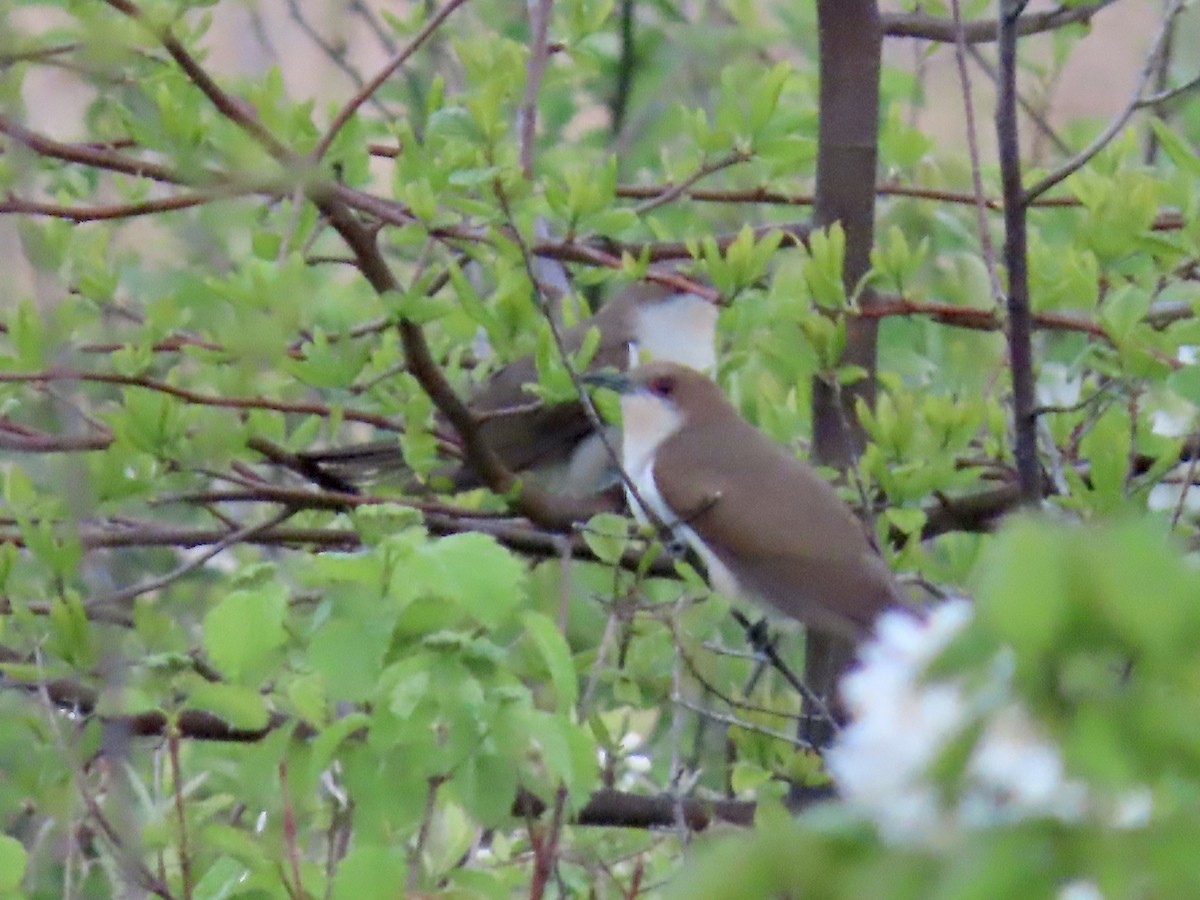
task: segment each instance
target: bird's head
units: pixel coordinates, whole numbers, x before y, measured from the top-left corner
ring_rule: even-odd
[[[655,447],[687,424],[697,424],[713,413],[726,408],[728,404],[717,386],[701,372],[675,363],[656,361],[639,366],[625,373],[602,372],[587,376],[585,382],[611,389],[620,395],[623,429],[626,441],[645,447]]]

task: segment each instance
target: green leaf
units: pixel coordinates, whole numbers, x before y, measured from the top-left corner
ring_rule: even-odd
[[[1200,366],[1194,365],[1188,365],[1172,372],[1167,381],[1167,386],[1181,397],[1200,407]]]
[[[1164,151],[1171,160],[1180,170],[1193,178],[1200,178],[1200,156],[1182,139],[1177,135],[1160,118],[1150,118],[1150,124]]]
[[[569,647],[554,622],[543,614],[528,610],[521,618],[526,633],[534,642],[547,666],[555,691],[557,712],[569,716],[574,709],[578,699],[578,682]]]
[[[1036,653],[1050,650],[1059,638],[1067,621],[1068,577],[1063,565],[1064,548],[1061,530],[1031,517],[1015,521],[1001,533],[986,554],[977,575],[976,608],[981,619],[991,625],[1003,640]]]
[[[235,895],[247,874],[247,867],[233,857],[224,855],[217,858],[194,885],[193,896],[198,900],[224,900]]]
[[[397,572],[397,577],[415,577],[429,593],[449,599],[486,626],[495,627],[504,621],[512,610],[524,600],[527,574],[524,564],[489,536],[477,532],[448,536],[432,542],[409,561],[410,570]]]
[[[189,705],[214,714],[235,728],[254,730],[266,727],[270,717],[265,701],[258,691],[247,687],[216,682],[200,682],[194,686],[189,695]]]
[[[352,620],[336,618],[322,624],[313,636],[308,649],[308,662],[315,670],[323,675],[328,696],[335,700],[358,701],[367,699],[373,692],[383,667],[384,657],[391,642],[394,620],[381,618]]]
[[[78,595],[72,591],[68,591],[62,597],[51,601],[50,620],[52,627],[50,647],[57,654],[81,668],[87,668],[94,664],[97,652],[95,644],[96,637],[89,625],[86,612]]]
[[[612,513],[600,513],[589,519],[580,532],[586,544],[601,562],[614,565],[619,561],[629,544],[629,522],[625,517]]]
[[[340,745],[356,732],[367,729],[370,724],[370,717],[363,713],[351,713],[325,727],[313,741],[312,750],[312,760],[315,768],[323,769],[331,763]]]
[[[212,663],[233,681],[253,681],[276,650],[283,644],[285,637],[283,621],[287,606],[287,595],[281,586],[273,585],[252,591],[246,590],[231,592],[205,616],[203,625],[204,647]]]
[[[518,784],[516,767],[513,760],[499,754],[490,752],[482,752],[471,756],[464,771],[456,780],[462,791],[462,800],[468,811],[486,827],[498,824],[511,816]]]
[[[339,864],[333,881],[332,900],[394,900],[405,895],[406,866],[403,849],[399,847],[369,846],[355,846]]]
[[[885,518],[903,534],[910,535],[919,533],[924,526],[927,518],[926,513],[918,508],[909,508],[889,507],[885,512]]]
[[[15,891],[20,885],[24,877],[27,863],[27,856],[23,845],[16,839],[7,835],[0,835],[0,891]]]
[[[825,309],[840,309],[845,306],[846,296],[843,278],[843,269],[845,250],[845,235],[840,223],[836,222],[826,229],[814,230],[810,236],[804,275],[806,284],[815,303]]]

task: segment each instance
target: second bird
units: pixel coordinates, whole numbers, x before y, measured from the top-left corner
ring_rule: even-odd
[[[907,604],[887,565],[869,542],[861,524],[831,486],[816,471],[745,421],[712,381],[699,371],[671,363],[653,362],[621,374],[592,376],[592,382],[615,389],[621,395],[623,464],[639,495],[656,517],[690,545],[705,563],[711,585],[725,596],[758,599],[806,625],[855,638],[861,638],[884,609]],[[643,521],[646,514],[631,496],[630,505]]]

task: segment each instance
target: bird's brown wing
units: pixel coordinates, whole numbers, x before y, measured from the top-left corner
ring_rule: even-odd
[[[725,420],[718,424],[693,426],[662,443],[655,458],[655,482],[663,499],[729,569],[744,591],[757,595],[791,617],[823,629],[852,634],[863,632],[883,609],[903,601],[887,566],[868,544],[863,529],[833,489],[818,473],[742,420]]]
[[[483,437],[509,469],[517,471],[563,462],[569,458],[577,444],[591,432],[591,426],[581,403],[577,401],[545,405],[538,404],[538,397],[525,386],[538,382],[536,364],[532,356],[526,356],[500,369],[471,397],[470,406],[474,412],[491,414],[480,426]],[[564,332],[563,343],[568,352],[578,351],[592,326],[600,329],[600,344],[589,368],[612,367],[623,370],[628,366],[632,325],[629,318],[631,304],[616,298],[590,319]],[[472,482],[473,476],[465,471],[461,479],[463,487]],[[495,415],[506,409],[514,409],[511,414]]]

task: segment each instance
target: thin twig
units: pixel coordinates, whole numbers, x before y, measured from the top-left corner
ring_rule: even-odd
[[[1169,102],[1200,87],[1200,75],[1196,75],[1187,81],[1173,88],[1165,89],[1137,101],[1137,108],[1141,109],[1161,105]]]
[[[1187,495],[1195,480],[1198,464],[1200,464],[1200,454],[1194,454],[1189,461],[1186,476],[1181,486],[1178,501],[1172,513],[1171,524],[1172,531],[1176,528],[1186,508]]]
[[[8,214],[34,215],[80,222],[102,221],[135,217],[185,209],[206,204],[221,199],[227,199],[254,192],[254,188],[231,188],[220,192],[215,190],[182,194],[156,199],[131,203],[100,206],[73,206],[26,200],[10,195],[0,201],[0,215]]]
[[[282,162],[298,163],[294,153],[276,138],[261,122],[250,104],[225,92],[176,38],[169,27],[160,28],[147,19],[141,9],[130,0],[104,0],[108,5],[142,25],[154,35],[192,82],[209,100],[221,115],[250,135],[276,159]]]
[[[424,809],[416,839],[409,850],[407,862],[407,875],[405,888],[408,893],[413,893],[419,885],[422,866],[422,858],[430,833],[436,808],[436,798],[443,779],[439,776],[428,777]]]
[[[354,114],[434,33],[451,14],[468,0],[448,0],[448,2],[434,13],[422,28],[402,50],[397,54],[338,111],[310,156],[314,162],[319,162],[327,152],[338,133]]]
[[[1036,108],[1018,91],[1017,96],[1018,105],[1035,127],[1054,145],[1056,150],[1064,156],[1070,154],[1071,148],[1055,131],[1042,113]],[[994,84],[999,85],[999,76],[995,68],[985,57],[976,45],[967,45],[967,52],[976,64]],[[998,209],[1002,206],[998,201],[994,208]]]
[[[708,176],[725,169],[749,160],[752,155],[749,151],[735,150],[712,162],[702,165],[690,176],[677,184],[665,186],[661,193],[634,207],[634,212],[640,216],[671,202],[688,192],[691,187]]]
[[[298,0],[285,0],[290,17],[304,33],[333,64],[347,76],[356,89],[363,89],[364,83],[362,75],[346,61],[346,49],[336,47],[323,37],[304,16]],[[368,100],[382,116],[389,120],[394,119],[396,115],[375,96],[371,96]]]
[[[193,893],[192,860],[189,846],[186,813],[183,795],[182,774],[179,751],[180,737],[176,729],[171,727],[167,736],[168,757],[170,762],[174,801],[179,831],[179,860],[184,900],[191,900]]]
[[[53,369],[36,372],[0,372],[0,383],[28,383],[33,384],[66,381],[138,387],[166,394],[193,404],[234,409],[260,409],[288,413],[297,413],[328,417],[334,414],[327,404],[272,400],[265,398],[240,398],[202,393],[153,379],[110,372],[96,372],[67,369]],[[400,424],[383,416],[339,407],[338,414],[347,420],[363,422],[388,431],[402,430]]]
[[[672,718],[670,729],[671,766],[668,790],[675,799],[675,826],[680,841],[686,846],[690,837],[683,805],[685,793],[682,750],[683,732],[685,724],[683,710],[683,644],[680,625],[680,617],[684,609],[686,592],[681,592],[672,607],[669,622],[674,652],[671,677]]]
[[[704,708],[693,702],[681,697],[673,697],[672,702],[684,708],[713,721],[729,727],[733,727],[781,741],[796,749],[803,750],[810,750],[814,749],[810,743],[796,736],[740,719],[736,717]]]
[[[95,606],[102,607],[120,606],[146,593],[161,589],[178,580],[188,573],[204,566],[209,560],[230,547],[243,542],[258,533],[268,531],[296,514],[296,510],[286,509],[263,522],[248,525],[229,533],[227,537],[217,542],[195,557],[187,561],[169,572],[117,591],[92,601]]]
[[[885,13],[880,16],[885,37],[913,38],[948,43],[955,42],[957,29],[954,20],[924,14],[904,13]],[[1015,35],[1024,36],[1057,29],[1071,24],[1088,22],[1098,12],[1112,4],[1116,0],[1102,0],[1093,4],[1070,6],[1062,5],[1051,10],[1019,17],[1014,25]],[[995,20],[982,19],[964,23],[963,31],[965,39],[970,44],[994,42],[1000,39],[1000,31]]]
[[[517,115],[518,153],[519,164],[526,179],[532,179],[537,127],[537,102],[549,57],[548,46],[548,32],[553,0],[527,0],[530,30],[530,42],[523,97]]]
[[[298,845],[295,810],[290,791],[288,773],[288,760],[283,758],[278,765],[282,806],[282,826],[284,842],[293,882],[291,888],[296,898],[304,898],[308,896],[303,887],[300,865],[300,853]]]
[[[1002,304],[1004,295],[997,271],[997,262],[987,219],[971,84],[966,59],[968,45],[965,39],[959,0],[951,0],[951,9],[956,28],[955,57],[961,85],[965,128],[973,189],[974,193],[980,244],[992,292],[993,303]]]
[[[1175,20],[1186,5],[1186,0],[1172,0],[1148,53],[1132,94],[1125,107],[1113,118],[1102,132],[1082,151],[1058,169],[1044,177],[1031,187],[1025,190],[1021,197],[1023,206],[1040,196],[1083,167],[1118,135],[1133,114],[1139,109],[1144,91],[1153,78],[1156,65]]]

